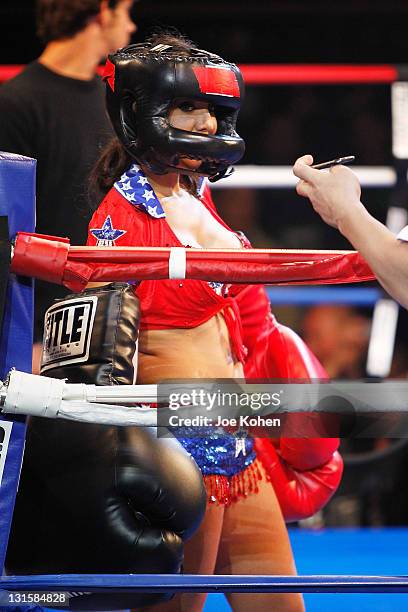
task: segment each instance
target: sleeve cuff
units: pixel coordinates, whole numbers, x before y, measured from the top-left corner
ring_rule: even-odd
[[[408,225],[407,225],[396,235],[397,239],[403,241],[407,241],[408,243]]]

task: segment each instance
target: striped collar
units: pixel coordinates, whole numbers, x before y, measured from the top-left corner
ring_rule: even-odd
[[[155,193],[148,180],[141,169],[137,164],[132,164],[129,168],[113,186],[126,200],[134,206],[143,210],[151,216],[155,218],[162,218],[166,216],[158,198]]]
[[[134,163],[129,168],[113,186],[126,200],[134,206],[144,211],[154,218],[164,218],[166,215],[156,194],[142,170],[138,165]],[[205,181],[204,177],[200,177],[198,192],[199,198],[202,194],[205,186]]]

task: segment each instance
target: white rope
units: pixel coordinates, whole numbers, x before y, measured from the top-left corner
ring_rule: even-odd
[[[298,180],[293,174],[291,166],[269,166],[247,165],[235,166],[235,171],[226,181],[219,181],[212,184],[212,189],[235,188],[241,187],[264,188],[293,188],[296,184]],[[380,166],[376,167],[362,166],[351,166],[363,187],[393,187],[396,183],[396,172],[392,167]]]
[[[118,426],[157,426],[157,410],[147,406],[141,406],[127,407],[115,405],[70,401],[63,400],[57,413],[54,418],[60,418],[80,422],[84,422]]]
[[[88,402],[124,404],[129,403],[157,403],[157,385],[128,385],[106,386],[100,386],[81,384],[75,384],[65,383],[63,391],[63,399],[69,401],[79,401]]]
[[[115,404],[98,402],[98,388],[93,385],[69,384],[62,380],[39,376],[13,370],[10,374],[9,382],[5,394],[3,412],[10,414],[19,414],[52,418],[63,418],[75,421],[124,426],[157,426],[157,410],[148,406],[138,406],[126,407],[118,406],[119,399],[124,403],[149,401],[157,401],[157,385],[136,385],[111,387],[100,387],[102,402],[108,402],[114,400]],[[123,397],[119,398],[123,388]],[[86,399],[97,400],[91,402]]]
[[[63,396],[65,387],[78,387],[82,385],[70,385],[60,380],[13,371],[10,376],[9,382],[0,389],[0,411],[6,413],[38,416],[58,419],[62,418],[74,421],[120,426],[150,426],[157,427],[157,409],[149,406],[137,406],[125,407],[114,404],[94,403],[77,400],[64,400]],[[340,399],[344,399],[352,407],[355,414],[394,413],[407,413],[408,382],[404,380],[398,381],[385,381],[380,384],[361,381],[343,381],[325,381],[321,384],[315,382],[296,384],[281,381],[277,384],[278,394],[284,396],[278,406],[268,403],[255,413],[251,412],[246,418],[255,419],[255,423],[243,420],[242,425],[253,425],[258,426],[264,423],[256,421],[258,416],[270,417],[272,413],[279,418],[280,413],[301,412],[326,412],[331,404],[341,412]],[[184,404],[179,392],[176,407],[168,395],[168,408],[175,411],[169,419],[169,426],[211,426],[211,415],[236,418],[237,414],[231,412],[231,405],[223,401],[222,388],[214,389],[213,383],[201,384],[197,390],[194,384],[176,383],[171,389],[179,389],[188,394],[188,404]],[[248,399],[255,395],[256,402],[259,402],[259,384],[241,384],[235,391],[245,399],[245,406],[250,406]],[[393,429],[388,437],[400,437],[407,434],[402,421],[392,425]],[[192,395],[194,390],[200,394],[198,404]],[[211,413],[215,400],[217,413]],[[367,429],[368,437],[372,437],[372,430]],[[270,385],[265,385],[265,389],[270,394]],[[209,418],[210,422],[202,421],[203,417]],[[111,388],[120,391],[121,386]],[[231,395],[227,388],[227,398]],[[198,418],[197,422],[193,422],[194,418]]]

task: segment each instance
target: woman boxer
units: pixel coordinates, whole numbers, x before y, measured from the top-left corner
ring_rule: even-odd
[[[103,155],[94,171],[94,183],[106,194],[90,223],[88,245],[161,246],[201,248],[242,248],[248,245],[243,237],[229,229],[217,215],[206,190],[202,190],[202,175],[216,181],[226,175],[230,166],[242,157],[245,145],[234,129],[243,91],[242,79],[238,68],[215,55],[195,48],[188,40],[173,34],[161,33],[141,44],[129,46],[109,57],[105,73],[108,111],[118,137]],[[206,515],[198,532],[185,547],[184,573],[213,574],[296,574],[286,526],[273,488],[261,475],[252,440],[205,432],[202,438],[185,438],[181,441],[199,465],[206,481],[209,497]],[[135,289],[141,304],[141,322],[138,353],[138,383],[146,384],[168,379],[213,378],[242,379],[245,353],[237,304],[225,285],[193,280],[142,281]],[[251,604],[260,610],[304,610],[300,594],[230,594],[228,598],[234,610],[247,610]],[[201,610],[206,595],[181,594],[162,608],[167,610]]]

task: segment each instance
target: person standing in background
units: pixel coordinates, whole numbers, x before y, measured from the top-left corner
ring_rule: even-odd
[[[301,336],[308,346],[324,367],[331,379],[357,379],[365,376],[365,362],[367,355],[370,333],[370,320],[355,308],[342,304],[323,304],[313,305],[305,314],[301,326]]]
[[[131,36],[136,30],[130,14],[135,0],[37,0],[37,34],[46,46],[38,59],[32,62],[16,77],[0,86],[0,150],[23,155],[37,159],[37,197],[36,232],[69,237],[72,244],[84,244],[87,235],[88,209],[87,177],[101,150],[112,139],[112,131],[105,110],[104,87],[96,72],[98,65],[108,54],[128,44]],[[39,343],[42,338],[44,312],[56,297],[60,297],[66,293],[65,289],[47,283],[37,282],[35,295],[34,350],[33,364],[38,362]]]

